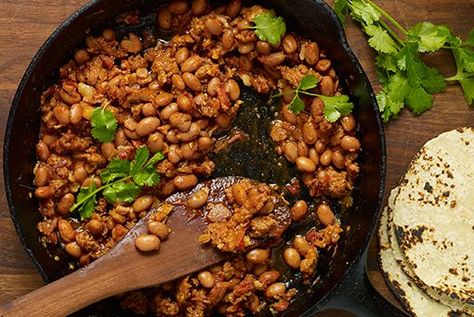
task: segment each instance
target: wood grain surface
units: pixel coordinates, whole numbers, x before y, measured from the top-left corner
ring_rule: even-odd
[[[0,0],[0,139],[3,141],[5,127],[11,102],[18,84],[27,66],[37,50],[57,26],[66,18],[87,1],[83,0]],[[386,187],[388,192],[404,172],[408,164],[419,149],[425,142],[444,131],[463,126],[474,126],[474,111],[467,106],[459,86],[453,84],[442,94],[436,95],[433,109],[419,117],[404,111],[398,120],[386,125],[386,133],[388,149],[388,174]],[[41,286],[43,282],[21,246],[9,214],[5,196],[1,194],[0,202],[0,304],[4,304]],[[378,4],[389,12],[404,25],[408,26],[423,20],[449,25],[456,33],[463,37],[467,36],[470,28],[474,28],[474,0],[379,0]],[[359,28],[351,22],[346,25],[347,36],[352,47],[368,74],[375,89],[379,88],[374,71],[373,54]],[[447,52],[431,55],[427,60],[432,65],[439,67],[445,75],[453,74],[454,68],[451,56]],[[387,288],[374,262],[369,260],[368,273],[383,292],[390,296],[390,292]],[[375,244],[372,243],[370,254],[375,254]],[[0,185],[0,191],[4,193],[3,181]]]

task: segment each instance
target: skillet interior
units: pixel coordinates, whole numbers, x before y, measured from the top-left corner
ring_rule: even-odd
[[[289,28],[308,38],[315,40],[326,50],[355,105],[355,115],[360,125],[359,131],[363,148],[358,161],[362,169],[354,195],[354,207],[343,215],[342,224],[351,228],[338,245],[338,251],[334,257],[328,257],[320,263],[320,279],[310,293],[300,294],[284,315],[293,316],[302,314],[321,301],[340,280],[365,248],[373,230],[382,201],[385,172],[385,147],[383,130],[374,96],[369,83],[361,67],[348,46],[341,27],[332,11],[322,1],[302,0],[292,1],[276,0],[247,2],[259,4],[276,9],[279,15],[284,16]],[[39,123],[39,113],[37,107],[42,91],[57,78],[57,71],[72,54],[75,48],[82,46],[86,32],[103,27],[117,15],[131,9],[138,9],[142,12],[151,12],[165,1],[128,0],[124,1],[105,0],[93,1],[74,14],[59,28],[51,36],[35,57],[21,82],[13,103],[7,127],[4,152],[4,166],[7,195],[11,213],[22,242],[46,281],[52,281],[68,273],[68,262],[63,260],[55,261],[39,242],[35,224],[40,220],[35,199],[29,198],[33,176],[32,172],[35,162],[35,145],[38,139]],[[121,317],[117,304],[100,308],[108,315],[112,312]],[[241,172],[247,176],[259,178],[249,172]],[[272,177],[264,177],[259,180],[269,181]]]

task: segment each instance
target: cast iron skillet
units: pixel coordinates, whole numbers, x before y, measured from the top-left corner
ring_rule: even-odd
[[[373,232],[382,205],[385,176],[385,142],[383,128],[374,95],[368,80],[359,63],[349,47],[341,25],[332,10],[321,0],[268,0],[264,1],[250,1],[245,4],[258,3],[273,8],[286,19],[289,29],[316,41],[325,49],[345,87],[355,105],[354,113],[360,125],[359,129],[363,151],[360,155],[359,160],[361,171],[357,187],[353,194],[354,206],[342,218],[343,225],[349,225],[351,229],[340,242],[336,254],[325,261],[326,271],[321,275],[312,292],[301,292],[295,301],[283,315],[288,316],[302,315],[320,302],[342,279],[351,266],[360,258]],[[115,16],[131,9],[138,9],[142,12],[151,12],[167,1],[128,0],[124,1],[108,0],[95,0],[86,5],[71,16],[54,32],[38,52],[29,66],[19,86],[10,111],[4,145],[4,173],[6,192],[11,214],[22,243],[46,282],[50,282],[70,272],[67,261],[54,259],[51,255],[54,251],[45,249],[39,241],[36,224],[40,219],[40,215],[37,211],[37,202],[31,198],[31,188],[33,180],[33,168],[36,160],[35,153],[35,145],[38,140],[40,116],[38,109],[40,97],[43,90],[57,78],[59,68],[71,57],[74,50],[83,45],[84,36],[92,30],[101,28],[111,22]],[[122,312],[116,303],[111,304],[106,302],[91,307],[86,314],[97,316],[122,316],[131,314]]]

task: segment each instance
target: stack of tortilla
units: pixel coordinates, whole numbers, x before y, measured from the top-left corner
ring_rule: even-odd
[[[392,190],[388,203],[382,214],[379,235],[380,248],[379,255],[380,264],[388,283],[406,308],[414,316],[427,317],[450,316],[474,316],[474,129],[465,128],[444,133],[425,144],[396,188]]]

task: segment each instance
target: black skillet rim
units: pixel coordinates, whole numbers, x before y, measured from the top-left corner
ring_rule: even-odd
[[[26,70],[19,84],[10,109],[4,139],[3,156],[4,160],[3,162],[4,180],[6,196],[11,217],[23,247],[41,275],[45,283],[51,282],[43,267],[36,258],[25,241],[23,230],[18,218],[16,209],[13,203],[9,168],[10,164],[9,151],[13,129],[13,123],[19,103],[20,97],[25,93],[24,88],[38,62],[58,36],[62,32],[79,16],[95,5],[101,0],[93,0],[83,6],[77,10],[56,28],[53,32],[43,44],[33,58]],[[382,160],[382,166],[380,166],[380,178],[381,182],[378,195],[376,213],[374,213],[366,238],[354,259],[348,266],[346,270],[339,280],[335,283],[333,288],[321,299],[321,303],[329,295],[334,288],[338,286],[356,262],[360,261],[361,257],[367,246],[375,231],[375,227],[379,219],[384,197],[386,177],[386,142],[384,128],[375,96],[369,80],[359,61],[350,47],[346,37],[342,23],[329,5],[322,0],[313,0],[321,5],[328,13],[335,22],[337,28],[338,40],[343,49],[348,55],[365,85],[369,93],[372,109],[376,114],[377,127],[379,132],[378,135],[381,146]],[[305,315],[313,308],[309,307]]]

